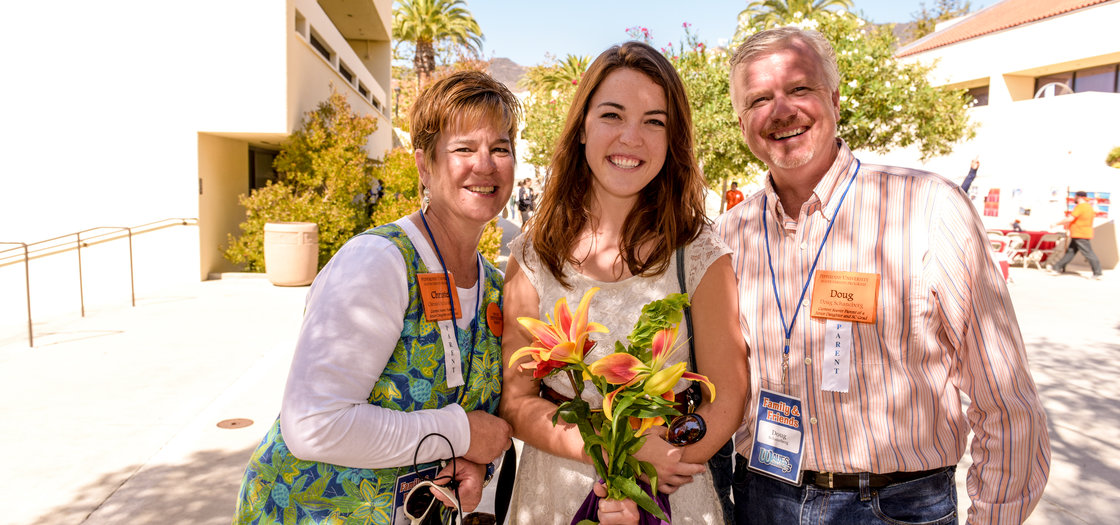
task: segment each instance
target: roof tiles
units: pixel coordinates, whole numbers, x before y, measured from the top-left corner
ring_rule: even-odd
[[[896,56],[903,57],[916,54],[984,35],[1052,17],[1099,4],[1107,3],[1116,0],[1005,0],[973,14],[944,30],[930,34],[899,50]]]

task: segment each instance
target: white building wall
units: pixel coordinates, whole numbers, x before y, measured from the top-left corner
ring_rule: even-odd
[[[1120,3],[1109,3],[950,45],[902,59],[936,65],[930,76],[933,83],[956,88],[989,85],[989,105],[970,109],[970,119],[978,125],[975,139],[958,144],[952,154],[922,161],[916,148],[900,149],[884,155],[860,152],[863,161],[923,168],[962,183],[972,159],[979,156],[981,164],[972,192],[977,209],[983,214],[983,199],[993,187],[1000,189],[999,216],[982,218],[989,228],[1006,228],[1018,218],[1026,229],[1048,230],[1064,213],[1066,191],[1110,191],[1114,200],[1120,197],[1120,170],[1104,166],[1105,155],[1120,144],[1117,124],[1120,120],[1120,93],[1082,93],[1034,100],[1034,78],[1049,74],[1120,62],[1120,41],[1113,36],[1120,22]],[[1109,234],[1093,241],[1098,253],[1114,254],[1105,261],[1108,268],[1117,265],[1115,229],[1111,224],[1120,212],[1113,206],[1108,221],[1097,220],[1098,229]],[[1032,211],[1029,216],[1020,215],[1020,208]]]
[[[276,0],[165,2],[134,0],[92,2],[63,0],[56,2],[14,2],[5,5],[5,28],[0,33],[0,67],[6,79],[0,85],[0,99],[6,104],[0,152],[5,164],[0,173],[0,241],[33,242],[97,226],[135,226],[166,218],[201,218],[200,190],[233,192],[235,184],[248,184],[248,168],[234,152],[266,137],[278,142],[298,125],[300,116],[327,97],[330,79],[347,94],[355,112],[379,113],[324,62],[306,65],[316,53],[293,32],[296,8],[320,26],[324,37],[383,105],[377,134],[370,140],[370,155],[380,156],[390,143],[388,84],[374,79],[314,0]],[[221,232],[209,231],[203,240],[194,221],[134,236],[134,279],[138,296],[204,278],[214,260]],[[30,261],[33,317],[40,319],[79,311],[76,251],[70,250]],[[83,251],[83,280],[87,310],[129,303],[127,248],[116,254],[120,240]],[[19,251],[0,253],[0,341],[12,326],[26,331],[23,264],[7,259]],[[221,154],[218,159],[200,159],[209,143]],[[199,187],[203,177],[229,177],[240,182],[221,180]],[[389,16],[387,0],[377,0],[377,11]],[[235,201],[236,194],[222,195],[216,201]],[[228,225],[228,209],[218,213]]]

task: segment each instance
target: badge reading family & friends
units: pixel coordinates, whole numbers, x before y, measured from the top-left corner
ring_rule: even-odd
[[[802,409],[802,403],[800,399],[763,388],[760,390],[759,403],[756,409],[756,427],[748,465],[750,469],[793,485],[800,485],[804,435]]]

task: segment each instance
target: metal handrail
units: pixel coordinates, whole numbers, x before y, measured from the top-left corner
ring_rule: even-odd
[[[31,310],[30,281],[29,278],[29,253],[28,244],[23,242],[4,242],[0,241],[0,244],[17,244],[22,246],[24,255],[25,277],[25,291],[27,308],[28,330],[29,347],[33,347],[33,332]],[[4,251],[10,251],[15,249],[13,248]]]
[[[88,248],[92,244],[97,244],[118,239],[123,236],[121,232],[126,232],[129,243],[129,263],[131,298],[131,304],[134,308],[136,304],[135,293],[133,247],[132,238],[135,230],[146,232],[176,225],[187,225],[193,222],[197,223],[197,218],[168,218],[132,227],[102,226],[87,229],[31,243],[0,241],[0,244],[18,245],[23,248],[22,258],[25,268],[25,291],[28,315],[28,338],[30,347],[34,347],[29,270],[29,261],[33,258],[32,254],[43,257],[69,250],[71,245],[69,241],[61,242],[73,236],[75,240],[72,245],[77,252],[81,317],[85,317],[84,290],[81,250],[83,246]],[[19,258],[19,254],[3,256],[19,248],[0,249],[0,267],[12,264]],[[82,234],[99,230],[113,230],[84,238]],[[39,248],[32,249],[33,245]]]

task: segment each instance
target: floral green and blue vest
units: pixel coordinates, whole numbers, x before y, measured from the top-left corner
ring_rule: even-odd
[[[251,457],[240,490],[234,524],[272,524],[296,525],[328,523],[389,525],[392,521],[394,491],[397,478],[413,471],[413,465],[376,469],[354,468],[298,459],[292,455],[285,444],[277,419]],[[406,233],[396,224],[387,224],[360,234],[381,236],[398,246],[406,264],[410,298],[401,334],[391,357],[368,398],[370,404],[407,412],[424,409],[436,409],[459,401],[461,388],[449,388],[446,383],[441,334],[437,323],[425,319],[416,275],[429,272]],[[478,330],[459,330],[457,334],[468,391],[461,405],[466,411],[479,410],[496,413],[501,389],[501,339],[493,334],[486,323],[487,306],[501,301],[502,275],[487,260],[482,281],[482,296],[474,321]],[[433,467],[435,462],[416,466],[421,470]],[[467,341],[473,332],[475,341]]]

